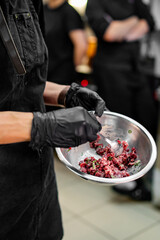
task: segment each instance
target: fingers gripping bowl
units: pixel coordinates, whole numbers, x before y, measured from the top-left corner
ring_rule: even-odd
[[[140,124],[134,120],[124,115],[112,112],[105,111],[101,118],[98,118],[98,120],[102,125],[102,127],[105,126],[106,134],[107,138],[112,141],[118,140],[122,141],[126,141],[130,150],[134,147],[137,152],[137,157],[141,162],[140,167],[132,167],[130,171],[130,176],[119,178],[121,177],[113,178],[106,178],[94,176],[80,171],[79,162],[83,160],[87,157],[93,157],[98,160],[100,156],[96,154],[95,150],[91,148],[89,143],[84,144],[74,148],[56,148],[56,151],[59,158],[70,170],[84,179],[88,180],[92,182],[99,183],[106,185],[111,185],[129,182],[137,179],[141,177],[147,173],[152,167],[157,157],[157,148],[154,140],[150,133]]]

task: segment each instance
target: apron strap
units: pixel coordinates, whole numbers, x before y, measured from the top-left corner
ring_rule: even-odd
[[[12,36],[7,23],[1,7],[0,5],[0,35],[5,46],[9,56],[16,70],[16,72],[20,75],[25,75],[26,73],[26,71],[23,63],[19,54]]]

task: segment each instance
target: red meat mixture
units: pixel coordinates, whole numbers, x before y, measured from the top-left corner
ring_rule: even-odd
[[[100,137],[99,135],[97,139],[97,140],[90,143],[90,147],[95,149],[97,154],[101,156],[98,160],[93,157],[87,157],[82,161],[79,162],[80,168],[81,171],[85,173],[99,177],[108,178],[120,178],[130,176],[130,175],[127,170],[129,168],[133,166],[139,165],[140,161],[141,160],[137,160],[137,156],[136,149],[133,147],[130,152],[128,147],[128,143],[124,141],[117,140],[119,144],[123,147],[123,151],[120,155],[116,156],[115,155],[110,146],[111,145],[108,145],[104,147],[103,144],[99,143]]]

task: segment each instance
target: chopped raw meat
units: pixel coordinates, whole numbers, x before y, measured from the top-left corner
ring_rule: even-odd
[[[90,143],[90,147],[95,149],[97,154],[101,156],[98,160],[93,157],[88,157],[84,159],[85,160],[79,162],[80,168],[81,171],[95,176],[107,178],[120,178],[130,176],[130,175],[127,170],[129,168],[133,166],[133,165],[137,166],[140,162],[140,160],[137,160],[137,156],[136,149],[133,147],[129,152],[128,143],[124,141],[117,140],[118,144],[121,144],[123,148],[123,152],[118,156],[115,156],[115,155],[110,146],[111,145],[108,145],[104,147],[103,144],[99,143],[100,137],[98,134],[97,140]]]

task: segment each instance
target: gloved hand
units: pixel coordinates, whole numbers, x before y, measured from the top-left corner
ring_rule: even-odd
[[[100,117],[105,109],[105,103],[103,99],[94,91],[91,90],[87,88],[82,87],[75,83],[72,83],[67,93],[66,92],[66,97],[65,104],[67,108],[72,107],[78,106],[82,106],[83,107],[89,111],[91,110],[95,110],[95,114],[99,116]]]
[[[88,141],[93,141],[97,139],[97,132],[101,131],[101,126],[94,115],[87,112],[88,111],[81,107],[75,107],[73,108],[56,110],[51,112],[43,113],[37,112],[32,114],[34,115],[32,123],[31,138],[30,146],[34,149],[38,149],[42,147],[47,145],[53,147],[62,147],[66,148],[70,147],[74,147],[87,142]]]

